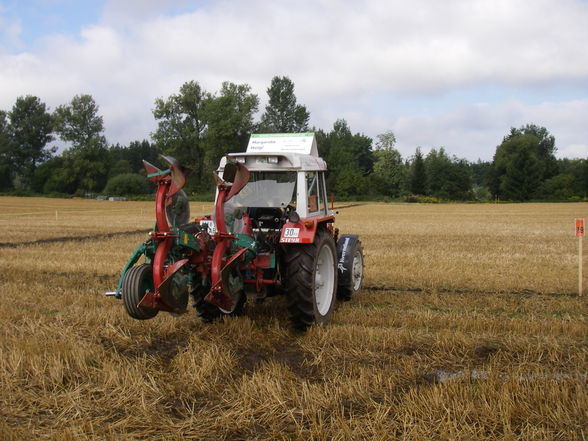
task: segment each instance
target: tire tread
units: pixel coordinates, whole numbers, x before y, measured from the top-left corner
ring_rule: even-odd
[[[129,316],[138,320],[146,320],[155,317],[159,311],[155,309],[140,307],[138,305],[144,295],[140,290],[143,280],[147,277],[152,277],[152,270],[151,265],[145,264],[141,264],[130,268],[125,275],[122,286],[122,297],[125,308]]]
[[[318,248],[318,245],[322,243],[325,235],[330,235],[327,231],[323,230],[317,231],[314,243],[301,245],[293,245],[288,248],[285,258],[287,277],[286,290],[287,308],[292,325],[295,329],[303,331],[309,327],[316,323],[313,286],[313,275]],[[336,289],[336,282],[333,287]],[[336,262],[336,252],[334,258]],[[334,249],[334,240],[333,245],[332,249]]]

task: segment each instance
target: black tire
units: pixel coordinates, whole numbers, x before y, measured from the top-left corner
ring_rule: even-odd
[[[340,300],[349,301],[356,292],[360,290],[363,282],[364,266],[364,260],[362,244],[357,235],[342,235],[337,242],[337,253],[338,259],[337,263],[338,273],[338,284],[337,295]]]
[[[158,314],[159,310],[137,306],[145,294],[147,290],[153,291],[153,286],[152,269],[151,265],[146,264],[142,264],[130,268],[125,274],[122,286],[122,297],[125,308],[129,316],[138,320],[144,320],[153,318]]]
[[[238,301],[233,311],[229,313],[224,312],[214,305],[203,300],[198,301],[195,306],[197,310],[197,314],[201,319],[205,323],[211,323],[216,320],[224,316],[239,316],[243,314],[244,307],[246,296],[242,295]]]
[[[227,313],[218,308],[217,306],[205,301],[204,298],[208,292],[194,293],[195,301],[193,305],[196,309],[198,315],[204,323],[210,323],[224,316],[239,316],[243,314],[244,308],[246,301],[246,296],[243,292],[238,299],[232,311]]]
[[[336,251],[334,239],[328,231],[321,229],[317,232],[313,244],[293,245],[286,247],[286,272],[287,276],[286,285],[287,306],[290,319],[295,329],[303,331],[314,324],[324,324],[329,321],[335,305],[337,281],[336,260]],[[317,287],[317,277],[321,277],[321,270],[326,280]]]

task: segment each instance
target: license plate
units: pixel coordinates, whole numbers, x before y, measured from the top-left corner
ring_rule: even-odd
[[[202,219],[204,220],[200,220],[200,225],[206,227],[209,234],[213,234],[216,233],[216,226],[214,221],[212,220]]]

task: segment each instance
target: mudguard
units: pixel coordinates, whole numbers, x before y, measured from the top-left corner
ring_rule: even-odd
[[[349,286],[351,282],[353,263],[353,251],[359,241],[359,236],[352,234],[341,235],[337,243],[337,250],[338,286]]]

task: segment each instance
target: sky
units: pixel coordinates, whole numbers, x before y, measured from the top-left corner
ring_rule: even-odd
[[[91,94],[100,107],[108,142],[123,144],[149,138],[157,125],[152,113],[155,99],[176,94],[183,83],[194,80],[210,93],[220,90],[223,81],[249,84],[260,99],[260,113],[267,103],[267,89],[273,76],[286,75],[295,83],[296,98],[310,110],[310,125],[328,131],[336,120],[344,117],[352,130],[373,137],[391,130],[397,138],[397,149],[407,158],[420,146],[425,151],[443,146],[449,154],[470,160],[489,160],[510,128],[532,123],[546,127],[556,137],[557,157],[588,158],[588,0],[291,0],[0,0],[0,109],[9,111],[18,96],[37,95],[51,110],[79,94]]]

